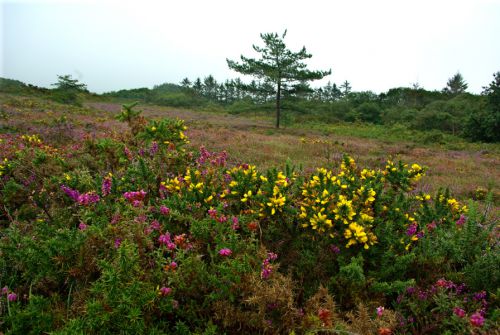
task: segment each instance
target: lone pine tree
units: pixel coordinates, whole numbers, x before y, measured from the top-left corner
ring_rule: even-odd
[[[306,68],[307,66],[303,61],[312,57],[312,55],[307,53],[305,46],[299,52],[293,52],[286,47],[284,40],[287,30],[280,36],[276,33],[266,33],[260,35],[264,43],[264,47],[253,45],[253,49],[261,55],[259,59],[248,58],[242,55],[240,63],[227,59],[229,68],[246,75],[251,75],[270,83],[273,85],[276,98],[276,128],[279,128],[280,123],[281,97],[284,89],[289,85],[296,83],[304,83],[308,81],[321,79],[327,75],[331,74],[331,70],[325,71],[311,71]]]

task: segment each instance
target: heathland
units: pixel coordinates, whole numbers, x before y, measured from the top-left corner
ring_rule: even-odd
[[[381,95],[337,89],[298,90],[283,97],[280,128],[275,128],[274,104],[256,82],[254,93],[235,93],[242,83],[219,84],[213,79],[184,81],[182,86],[166,84],[150,89],[127,90],[95,95],[68,76],[60,76],[56,89],[42,89],[11,80],[2,80],[0,99],[0,297],[0,331],[8,334],[139,333],[156,334],[285,333],[324,334],[498,334],[499,306],[498,182],[500,175],[500,152],[494,106],[495,82],[481,95],[467,94],[451,82],[448,92],[429,92],[417,87],[395,89]]]

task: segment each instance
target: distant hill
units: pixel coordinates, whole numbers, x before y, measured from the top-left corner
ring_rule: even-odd
[[[0,92],[4,93],[19,94],[26,94],[31,95],[36,94],[36,95],[40,94],[44,94],[50,91],[49,89],[43,88],[28,84],[26,84],[18,80],[9,79],[0,77]]]

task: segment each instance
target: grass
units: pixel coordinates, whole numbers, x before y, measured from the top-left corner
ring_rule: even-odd
[[[500,145],[471,143],[450,135],[439,136],[438,141],[432,140],[432,134],[407,129],[401,126],[388,127],[373,125],[339,123],[335,124],[313,123],[294,124],[282,129],[274,129],[272,115],[266,116],[261,113],[232,115],[218,111],[204,111],[149,105],[138,106],[147,118],[167,117],[185,119],[189,128],[187,133],[194,148],[204,145],[211,151],[227,151],[232,163],[245,162],[254,164],[263,169],[275,166],[284,166],[288,160],[305,169],[331,165],[339,161],[343,153],[349,154],[363,165],[381,167],[387,158],[400,159],[410,163],[416,162],[428,167],[426,182],[421,188],[434,192],[437,188],[448,186],[454,194],[463,199],[473,196],[479,187],[492,191],[497,203],[499,199],[498,182],[500,178]],[[1,94],[3,116],[1,131],[42,132],[53,126],[52,139],[57,141],[58,121],[61,116],[67,116],[67,131],[77,132],[79,128],[91,129],[99,136],[104,136],[111,131],[121,132],[123,125],[112,117],[121,110],[119,102],[87,102],[84,107],[74,107],[40,99]]]

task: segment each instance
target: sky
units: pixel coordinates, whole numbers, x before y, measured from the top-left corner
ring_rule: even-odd
[[[332,70],[332,75],[311,84],[315,88],[330,81],[339,85],[347,79],[355,91],[369,90],[380,93],[395,87],[408,87],[416,83],[427,90],[441,90],[451,76],[460,71],[469,86],[468,92],[478,93],[493,80],[493,73],[500,70],[500,0],[306,0],[254,0],[250,1],[224,0],[141,1],[67,0],[24,1],[0,0],[0,76],[46,87],[57,81],[57,75],[69,74],[86,84],[89,90],[98,93],[128,88],[149,87],[167,82],[178,83],[184,78],[203,78],[211,74],[219,81],[241,76],[227,67],[226,58],[238,60],[240,56],[258,57],[251,45],[263,45],[260,33],[287,31],[285,42],[292,51],[297,51],[303,46],[314,56],[306,62],[311,70]]]

